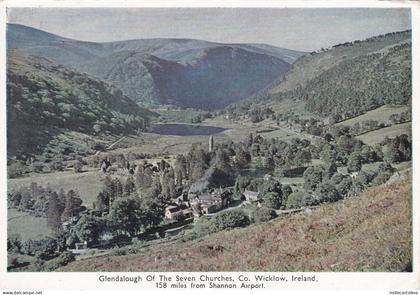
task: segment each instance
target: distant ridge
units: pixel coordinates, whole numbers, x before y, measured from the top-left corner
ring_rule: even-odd
[[[244,99],[257,93],[288,71],[292,63],[305,53],[263,44],[226,44],[190,39],[141,39],[102,43],[78,41],[62,37],[26,26],[15,24],[7,24],[7,49],[19,48],[25,50],[33,55],[45,57],[52,61],[95,76],[113,83],[138,104],[148,106],[152,105],[167,104],[211,110],[222,108],[233,102]],[[131,52],[130,63],[125,58],[127,52]]]

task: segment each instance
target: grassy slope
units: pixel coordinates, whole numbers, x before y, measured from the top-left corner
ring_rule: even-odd
[[[169,245],[155,246],[144,254],[136,254],[125,256],[106,256],[78,261],[63,267],[60,271],[150,271],[154,270],[181,271],[255,271],[259,270],[270,271],[403,271],[410,267],[412,254],[411,181],[405,180],[395,184],[371,188],[360,196],[337,203],[322,206],[308,215],[303,213],[276,219],[268,223],[213,234],[203,239]],[[211,250],[215,246],[222,246],[221,250]]]
[[[391,138],[404,134],[410,135],[411,133],[411,122],[406,123],[398,124],[376,130],[357,136],[358,139],[362,140],[365,144],[374,145],[374,144],[379,143],[384,140],[384,139],[387,135],[390,139]]]
[[[388,123],[389,121],[389,117],[394,114],[400,114],[411,109],[407,106],[395,106],[385,105],[376,109],[369,111],[362,115],[337,123],[336,125],[351,126],[355,125],[353,124],[364,122],[362,121],[373,120],[377,121],[380,123]]]

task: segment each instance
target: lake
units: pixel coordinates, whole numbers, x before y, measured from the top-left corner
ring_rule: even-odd
[[[163,135],[189,136],[210,135],[220,133],[228,129],[224,128],[209,126],[198,125],[180,124],[157,124],[152,126],[151,127],[151,132]]]

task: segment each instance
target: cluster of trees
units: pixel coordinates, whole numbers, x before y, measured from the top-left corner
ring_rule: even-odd
[[[267,118],[271,118],[274,113],[274,111],[269,107],[264,106],[264,107],[257,106],[253,106],[247,113],[247,114],[250,119],[252,123],[257,123]]]
[[[359,171],[355,177],[332,170],[328,166],[322,165],[308,168],[304,174],[304,187],[305,191],[290,194],[286,208],[294,208],[311,205],[316,205],[327,202],[334,202],[347,197],[356,195],[363,191],[370,185],[376,185],[384,183],[391,177],[395,170],[390,164],[385,163],[381,163],[376,171]]]
[[[51,271],[70,262],[75,260],[75,257],[73,253],[64,250],[65,244],[65,240],[63,234],[56,234],[52,237],[46,237],[40,240],[23,240],[18,236],[8,236],[7,240],[8,262],[8,270],[18,267],[25,266],[19,259],[20,254],[34,256],[36,260],[27,270],[32,271]]]
[[[48,226],[55,230],[59,230],[61,228],[62,222],[78,216],[83,211],[87,209],[82,205],[82,201],[77,193],[73,189],[66,192],[62,189],[57,192],[47,187],[47,188],[41,186],[34,182],[28,187],[23,187],[18,190],[8,193],[8,208],[14,208],[18,210],[28,212],[37,216],[42,216],[47,217]]]
[[[200,123],[207,119],[212,117],[212,113],[208,112],[200,114],[199,114],[190,118],[189,122],[195,124]]]
[[[389,121],[394,124],[398,124],[407,122],[411,121],[411,112],[408,110],[398,114],[394,114],[389,117]]]
[[[247,177],[248,176],[239,176],[236,180],[234,188],[234,193],[237,198],[241,197],[245,190],[253,191],[259,193],[258,198],[260,202],[264,207],[274,209],[281,209],[285,208],[287,200],[292,191],[291,187],[288,185],[282,185],[281,182],[272,178],[268,179]]]
[[[248,226],[252,223],[257,223],[266,222],[278,216],[275,211],[271,209],[264,207],[259,208],[255,206],[250,212],[240,209],[235,209],[227,211],[222,212],[211,218],[203,216],[195,225],[191,232],[184,237],[184,239],[191,239],[207,235],[224,230],[229,230],[235,228]]]
[[[344,61],[311,80],[304,87],[296,89],[296,96],[305,101],[307,110],[320,115],[341,114],[343,119],[355,116],[385,104],[409,104],[411,97],[411,77],[410,52],[411,44],[407,43],[392,48],[385,54],[378,53],[365,56],[358,57],[348,61]]]
[[[412,152],[412,143],[411,139],[408,135],[404,134],[391,139],[387,137],[381,144],[383,147],[383,160],[388,163],[396,163],[411,160]]]

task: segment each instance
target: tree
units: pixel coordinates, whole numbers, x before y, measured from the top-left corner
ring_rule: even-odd
[[[107,196],[107,195],[102,192],[99,192],[97,196],[95,204],[96,209],[100,211],[109,211],[109,200]]]
[[[192,149],[190,151],[187,156],[188,170],[188,175],[190,180],[195,181],[201,178],[204,174],[208,167],[207,156],[206,152],[200,147],[196,145],[193,145]]]
[[[264,157],[264,168],[268,171],[273,172],[275,168],[275,163],[273,157],[271,155]]]
[[[398,148],[394,145],[393,144],[389,144],[385,146],[383,150],[383,158],[386,163],[393,163],[398,162],[400,157]]]
[[[124,185],[124,195],[128,196],[132,194],[135,190],[135,186],[133,178],[131,176],[129,177],[128,177]]]
[[[317,204],[317,200],[310,195],[300,191],[298,191],[289,195],[286,204],[286,208],[289,209],[297,209],[302,207],[315,205]]]
[[[124,191],[123,186],[121,182],[118,178],[113,179],[108,176],[104,179],[103,190],[102,192],[104,196],[103,200],[107,199],[108,203],[108,207],[111,207],[113,202],[117,199],[123,197]]]
[[[298,167],[305,165],[311,162],[311,153],[306,149],[301,149],[299,150],[298,150],[295,156],[295,160],[294,158],[295,164]]]
[[[316,166],[312,167],[308,167],[305,171],[303,175],[304,181],[304,189],[307,191],[314,191],[318,185],[322,182],[324,169],[320,166]]]
[[[183,179],[187,179],[188,178],[187,171],[187,161],[184,155],[181,154],[176,156],[176,159],[174,167],[175,179],[177,185],[182,185],[182,183]]]
[[[342,179],[339,184],[336,185],[336,188],[339,193],[343,198],[348,196],[353,183],[352,182],[351,177],[347,176]]]
[[[361,170],[362,166],[362,158],[359,152],[355,151],[356,152],[351,153],[348,160],[347,169],[350,172],[357,172]]]
[[[57,193],[53,192],[52,192],[49,197],[48,203],[47,216],[47,225],[52,229],[57,232],[61,227],[61,213],[60,206]]]
[[[74,171],[75,173],[79,173],[82,172],[83,164],[80,160],[76,160],[73,166]]]
[[[240,148],[235,157],[235,160],[237,165],[239,169],[246,169],[248,168],[251,161],[251,154],[247,151],[243,150],[245,149]]]
[[[334,186],[329,183],[321,183],[317,188],[315,192],[315,195],[318,199],[320,203],[329,202],[333,202],[337,201],[342,198],[341,197],[337,190]]]
[[[277,217],[276,211],[272,209],[263,207],[256,207],[252,212],[252,218],[255,223],[259,223],[266,222],[272,219]]]
[[[33,253],[38,259],[45,260],[49,258],[54,254],[57,249],[57,243],[55,239],[51,237],[46,237],[41,240],[35,242],[35,244],[33,248]]]
[[[293,193],[293,191],[290,185],[286,185],[282,186],[282,196],[284,200],[287,200],[288,196],[292,193]]]
[[[264,195],[262,199],[264,206],[275,209],[280,209],[283,200],[281,194],[270,192]]]
[[[176,197],[175,178],[174,172],[172,168],[171,169],[167,169],[162,175],[161,182],[161,193],[169,199],[175,197]]]
[[[325,144],[322,149],[320,153],[320,156],[321,160],[325,163],[335,163],[337,154],[336,152],[331,145],[327,144]]]
[[[63,214],[62,212],[62,217],[63,219],[67,219],[78,215],[81,211],[82,210],[81,205],[82,205],[82,201],[78,195],[72,190],[70,190],[67,194],[65,200],[65,206]]]
[[[372,148],[372,147],[368,145],[364,145],[361,150],[360,153],[361,158],[363,163],[372,163],[376,161],[377,159],[376,153],[375,152]]]
[[[153,171],[148,167],[145,168],[141,166],[139,166],[136,173],[135,178],[136,185],[137,189],[141,190],[146,189],[150,186],[153,179]]]
[[[233,209],[235,210],[226,211],[218,214],[211,220],[211,224],[210,228],[211,228],[213,232],[221,231],[221,230],[234,228],[239,227],[244,227],[249,225],[250,224],[250,220],[247,214],[245,214],[242,210],[238,209]]]
[[[145,213],[141,205],[140,200],[134,197],[129,197],[116,200],[113,204],[109,216],[110,220],[117,231],[121,231],[128,234],[128,235],[133,236],[143,227],[146,227],[143,223],[145,219]]]
[[[227,175],[230,175],[233,171],[232,166],[231,168],[231,163],[228,151],[225,149],[218,149],[216,155],[216,162],[215,167],[223,173]]]
[[[78,241],[82,242],[87,241],[88,245],[95,244],[98,242],[100,234],[104,230],[105,224],[104,220],[100,218],[90,215],[83,215],[77,222],[72,229],[72,234],[76,237]]]

